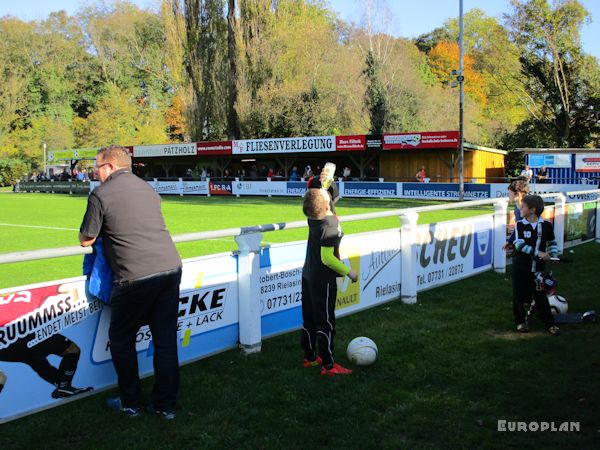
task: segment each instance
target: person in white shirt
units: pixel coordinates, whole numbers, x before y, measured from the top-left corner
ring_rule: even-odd
[[[524,169],[522,170],[520,175],[525,178],[527,182],[531,182],[531,180],[533,176],[533,172],[530,167],[529,165],[526,165]]]

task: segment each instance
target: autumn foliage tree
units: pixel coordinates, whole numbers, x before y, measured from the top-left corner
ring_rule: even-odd
[[[448,86],[451,80],[457,79],[451,74],[453,69],[458,71],[460,50],[458,44],[452,42],[442,41],[434,46],[429,54],[432,71],[443,85]],[[482,108],[486,106],[487,102],[486,88],[484,80],[481,74],[474,69],[474,59],[468,55],[464,55],[463,59],[464,69],[464,87],[465,93],[478,103]]]
[[[389,17],[381,1],[364,0],[365,25],[347,24],[319,0],[161,0],[159,9],[142,8],[126,0],[86,2],[74,16],[58,10],[42,20],[24,21],[8,16],[0,17],[0,157],[40,166],[44,142],[50,150],[117,143],[128,145],[196,140],[369,133],[457,129],[458,89],[450,89],[451,71],[459,67],[458,22],[455,18],[413,41],[396,37],[384,26]],[[511,2],[512,12],[502,23],[475,8],[464,14],[465,128],[467,140],[490,146],[600,146],[600,72],[597,59],[582,52],[579,30],[589,15],[577,0],[522,0]]]

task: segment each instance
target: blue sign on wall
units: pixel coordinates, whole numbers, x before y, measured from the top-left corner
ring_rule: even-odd
[[[459,185],[452,183],[402,183],[402,197],[436,199],[457,199],[459,196]],[[464,199],[486,199],[490,198],[490,188],[489,184],[464,184]]]
[[[398,192],[397,183],[393,182],[345,182],[344,187],[343,196],[352,197],[396,197]]]
[[[307,188],[307,182],[303,181],[304,182],[287,182],[287,194],[290,195],[303,195],[305,192]]]

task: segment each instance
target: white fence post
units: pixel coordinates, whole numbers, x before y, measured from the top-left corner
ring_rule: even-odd
[[[595,235],[595,242],[600,244],[600,195],[597,196],[596,204],[596,208]]]
[[[565,233],[566,213],[566,196],[562,193],[558,193],[555,198],[554,226],[554,231],[555,237],[560,254],[562,254],[564,250],[564,237]]]
[[[178,179],[179,187],[179,191],[180,191],[179,195],[182,196],[184,195],[184,188],[183,179],[181,178]]]
[[[258,300],[260,259],[259,255],[260,245],[262,238],[262,233],[252,233],[234,237],[239,249],[238,260],[238,288],[239,340],[240,348],[243,354],[249,354],[256,353],[261,351],[261,315],[260,304]]]
[[[400,234],[401,242],[401,299],[403,303],[410,304],[416,303],[417,299],[417,273],[416,269],[417,259],[417,245],[416,241],[417,235],[417,227],[418,213],[410,212],[400,215],[401,235]]]
[[[210,190],[210,179],[208,176],[205,181],[206,181],[207,185],[207,197],[211,197]]]
[[[502,249],[503,245],[506,241],[506,228],[508,203],[505,199],[494,203],[494,235],[493,260],[494,272],[504,274],[506,271],[506,252]]]

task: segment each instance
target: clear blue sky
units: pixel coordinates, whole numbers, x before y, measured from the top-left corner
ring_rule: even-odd
[[[441,25],[449,18],[458,16],[459,0],[388,0],[391,16],[388,32],[398,36],[411,38],[430,31]],[[72,15],[81,4],[90,3],[82,0],[0,0],[0,16],[11,14],[24,20],[43,19],[52,11],[63,9]],[[582,40],[584,50],[600,59],[600,0],[579,0],[592,16],[593,22],[583,27],[582,32]],[[328,0],[331,8],[339,13],[342,19],[351,22],[360,23],[363,15],[361,11],[362,0]],[[463,0],[464,13],[475,6],[482,9],[490,16],[501,19],[502,14],[509,11],[509,0]],[[158,0],[132,0],[136,4],[146,7],[156,7]]]

